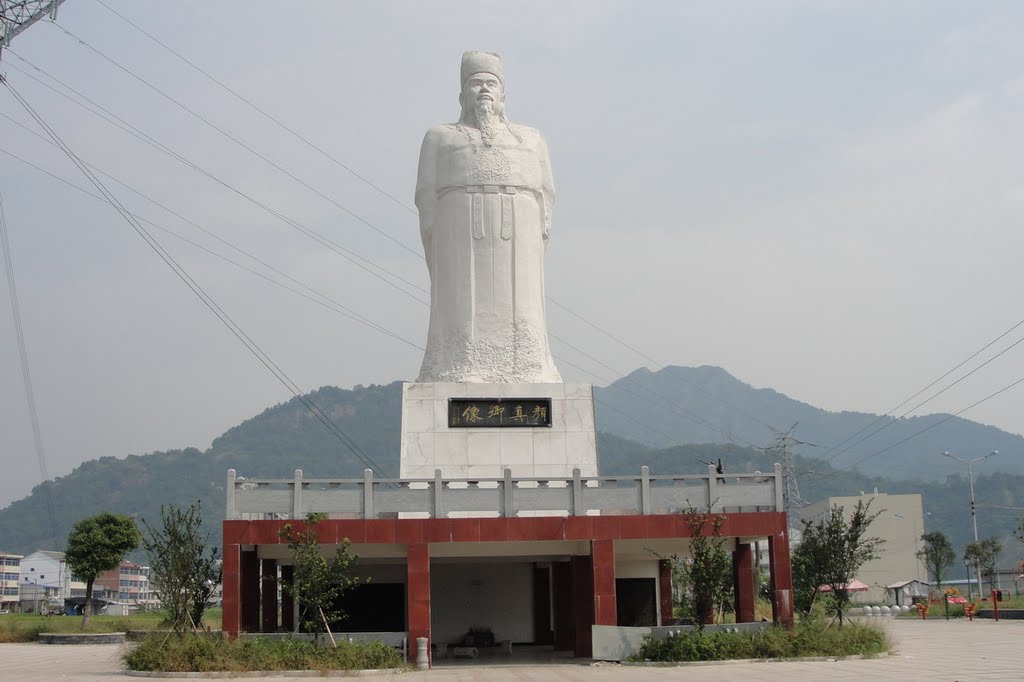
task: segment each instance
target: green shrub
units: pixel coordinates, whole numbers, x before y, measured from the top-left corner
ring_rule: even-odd
[[[778,627],[737,632],[712,632],[686,631],[660,640],[647,637],[640,649],[630,660],[660,662],[706,661],[754,658],[793,658],[819,656],[875,655],[888,651],[890,642],[885,632],[876,626],[850,622],[841,628],[827,626],[818,619],[806,619],[792,629]]]
[[[191,672],[265,671],[300,670],[341,670],[397,668],[406,666],[401,656],[394,648],[380,642],[357,642],[339,641],[337,648],[289,638],[281,639],[262,638],[232,641],[217,637],[192,634],[182,636],[153,634],[149,636],[125,655],[124,660],[129,669],[142,671]]]
[[[0,614],[0,643],[9,642],[32,642],[37,641],[39,633],[46,632],[69,633],[80,633],[125,632],[129,630],[146,630],[153,629],[159,625],[160,617],[157,613],[150,612],[123,617],[119,616],[93,616],[87,628],[83,629],[80,619],[66,616],[44,616],[36,614]]]

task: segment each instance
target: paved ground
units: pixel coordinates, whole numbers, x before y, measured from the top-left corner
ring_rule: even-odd
[[[363,678],[382,682],[398,678],[403,682],[519,682],[546,680],[593,682],[604,680],[721,680],[807,682],[825,680],[894,680],[901,682],[923,680],[1024,680],[1024,621],[960,621],[897,620],[885,623],[897,644],[897,651],[889,657],[867,661],[716,664],[668,668],[634,667],[604,664],[519,665],[439,668],[429,671]],[[84,682],[128,681],[133,679],[120,674],[120,645],[71,646],[31,644],[0,644],[0,680],[15,682],[40,682],[54,680],[74,680]],[[301,678],[267,677],[277,681]]]

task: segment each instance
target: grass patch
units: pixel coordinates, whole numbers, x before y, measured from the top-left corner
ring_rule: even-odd
[[[166,612],[158,610],[135,613],[129,616],[117,616],[95,615],[91,617],[89,627],[83,630],[81,626],[82,616],[44,616],[36,614],[0,614],[0,643],[23,642],[32,642],[37,641],[39,633],[45,632],[60,633],[91,633],[124,632],[131,630],[155,630],[164,627],[167,616]],[[221,624],[221,609],[209,609],[204,616],[204,625],[212,629],[219,629]]]
[[[701,661],[758,658],[775,658],[790,659],[821,656],[875,655],[890,651],[889,637],[882,629],[872,624],[849,623],[841,627],[827,627],[820,619],[804,620],[792,629],[773,627],[762,630],[733,633],[686,631],[675,636],[659,640],[648,637],[638,652],[628,660],[635,661],[670,662]]]
[[[130,670],[173,672],[222,672],[312,670],[347,670],[393,668],[402,668],[407,665],[396,649],[381,642],[357,642],[339,641],[337,649],[294,639],[269,639],[229,640],[218,637],[191,634],[181,637],[152,633],[124,656],[124,661]]]

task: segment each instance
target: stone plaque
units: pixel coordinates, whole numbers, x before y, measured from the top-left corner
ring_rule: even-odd
[[[551,427],[551,398],[450,398],[448,408],[448,428],[497,428],[520,427]]]

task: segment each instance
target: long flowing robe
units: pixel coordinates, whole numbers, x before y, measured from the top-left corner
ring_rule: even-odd
[[[503,126],[491,145],[484,145],[478,130],[462,124],[445,124],[427,131],[421,151],[416,191],[422,241],[431,280],[431,312],[426,350],[418,382],[561,383],[550,352],[546,325],[543,260],[549,231],[554,190],[547,147],[537,130],[523,126]]]

